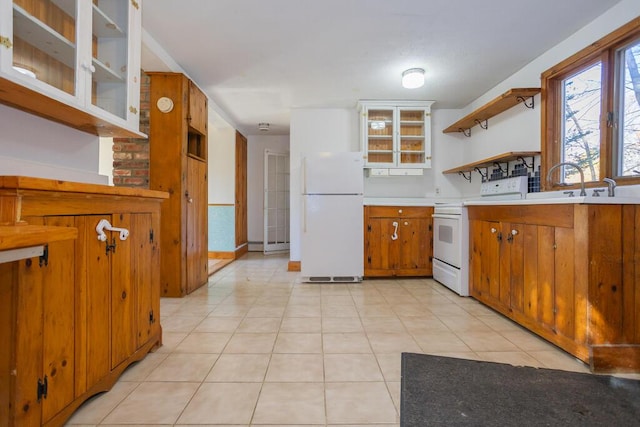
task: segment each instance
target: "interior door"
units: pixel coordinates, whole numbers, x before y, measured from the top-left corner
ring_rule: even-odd
[[[207,281],[208,277],[207,242],[207,193],[207,163],[191,157],[187,157],[187,187],[186,198],[187,212],[186,243],[187,293],[191,293]]]
[[[265,254],[288,251],[290,242],[289,217],[289,153],[279,153],[265,150],[264,163],[264,192],[263,207],[264,217],[263,250]]]

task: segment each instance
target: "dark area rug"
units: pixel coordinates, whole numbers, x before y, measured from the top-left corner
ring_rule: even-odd
[[[402,353],[401,406],[401,427],[435,426],[640,426],[640,381],[613,377],[530,367],[515,367],[511,365],[410,353]]]

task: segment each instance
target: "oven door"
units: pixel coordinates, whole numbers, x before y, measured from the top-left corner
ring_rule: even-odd
[[[436,214],[433,215],[433,224],[434,230],[433,241],[433,254],[434,258],[458,268],[461,268],[461,248],[462,244],[461,239],[461,225],[462,219],[461,215],[445,214]]]

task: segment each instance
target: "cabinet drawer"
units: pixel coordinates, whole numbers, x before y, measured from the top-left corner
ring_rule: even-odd
[[[367,206],[368,216],[371,218],[379,217],[384,218],[394,217],[395,218],[430,218],[433,212],[433,207],[417,207],[413,206],[409,207],[405,206]]]

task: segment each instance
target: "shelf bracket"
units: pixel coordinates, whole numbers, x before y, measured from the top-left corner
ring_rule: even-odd
[[[466,137],[470,137],[471,135],[471,130],[470,128],[466,129],[462,128],[458,128],[459,132],[463,133]]]
[[[488,119],[481,120],[477,119],[474,119],[474,122],[478,125],[483,129],[485,130],[488,129]]]
[[[463,177],[463,178],[469,182],[471,182],[471,173],[470,171],[468,177],[465,172],[461,171],[460,171],[457,173]]]
[[[475,167],[475,169],[474,170],[478,172],[481,176],[482,180],[483,181],[487,179],[488,173],[487,169],[485,167],[485,172],[483,173],[481,169],[479,167]]]
[[[529,169],[534,170],[535,164],[534,159],[535,161],[535,157],[531,157],[531,164],[530,166],[522,156],[518,156],[517,159],[519,161],[526,167]]]
[[[525,98],[526,97],[521,96],[517,96],[516,99],[523,104],[526,108],[533,109],[534,107],[534,98],[533,96]],[[526,101],[528,100],[529,102]]]
[[[493,163],[494,167],[495,167],[503,173],[507,173],[508,175],[508,170],[506,170],[503,168],[501,163],[495,162]]]

